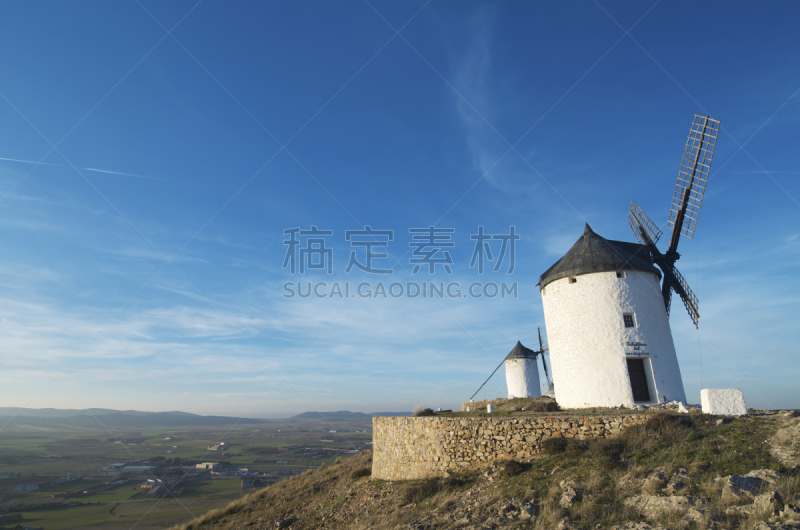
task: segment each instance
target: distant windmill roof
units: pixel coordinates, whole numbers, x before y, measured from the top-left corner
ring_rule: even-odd
[[[544,288],[549,283],[562,278],[588,273],[621,270],[637,270],[651,272],[657,274],[661,277],[661,272],[653,265],[650,253],[646,246],[635,243],[607,240],[593,232],[587,222],[583,235],[564,256],[540,276],[540,288]]]
[[[516,345],[507,356],[505,360],[514,359],[536,358],[537,353],[524,346],[518,341]]]

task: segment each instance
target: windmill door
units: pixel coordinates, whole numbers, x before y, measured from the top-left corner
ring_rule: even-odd
[[[644,363],[643,359],[627,359],[628,369],[634,402],[650,402],[650,397]]]

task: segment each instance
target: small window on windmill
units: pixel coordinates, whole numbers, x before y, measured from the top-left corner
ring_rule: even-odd
[[[624,271],[617,271],[616,273],[616,277],[619,278],[625,278],[626,275]]]
[[[635,327],[634,313],[623,313],[623,318],[624,324],[626,328],[631,328]]]
[[[575,283],[577,282],[577,278],[574,276],[570,276],[569,279],[569,283]]]

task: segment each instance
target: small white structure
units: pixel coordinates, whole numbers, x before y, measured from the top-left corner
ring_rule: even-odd
[[[636,404],[653,404],[671,401],[685,401],[685,393],[659,282],[662,273],[653,265],[647,248],[639,244],[607,240],[594,233],[587,223],[584,233],[567,254],[542,275],[539,283],[542,298],[556,401],[564,408],[632,406]]]
[[[538,369],[536,363],[537,353],[525,347],[519,341],[505,359],[505,368],[508,393],[508,399],[537,397],[541,396],[541,390]]]
[[[487,413],[494,413],[494,405],[492,404],[488,404],[487,407]]]
[[[701,402],[702,412],[706,414],[733,416],[742,416],[747,414],[747,410],[742,390],[736,389],[701,389]]]

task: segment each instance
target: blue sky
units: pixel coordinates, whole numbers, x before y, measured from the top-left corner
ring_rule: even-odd
[[[0,340],[2,401],[7,406],[171,410],[253,416],[312,410],[408,411],[418,404],[449,409],[468,399],[516,342],[534,347],[537,327],[545,327],[537,278],[578,240],[586,221],[605,238],[632,240],[626,213],[633,197],[663,230],[689,126],[695,114],[709,114],[723,123],[695,240],[682,239],[678,266],[701,302],[699,331],[677,304],[671,324],[689,402],[698,402],[700,388],[739,387],[752,407],[800,407],[798,348],[800,336],[800,150],[800,44],[795,33],[800,7],[794,3],[591,2],[553,3],[380,2],[156,2],[133,2],[4,2],[0,8],[0,208]],[[284,282],[337,282],[517,282],[518,298],[284,298]],[[283,270],[285,228],[331,230],[332,275],[315,269],[302,276]],[[412,274],[410,228],[452,228],[452,273]],[[352,248],[344,232],[365,227],[395,231],[380,265],[394,268],[394,275],[345,272]],[[517,231],[515,270],[479,273],[469,263],[479,225],[490,235]],[[490,398],[506,394],[502,372],[477,397]]]

